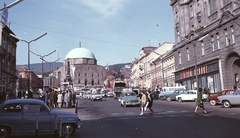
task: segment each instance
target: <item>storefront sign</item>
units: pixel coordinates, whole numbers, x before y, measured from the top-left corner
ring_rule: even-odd
[[[183,79],[195,76],[197,75],[195,74],[199,75],[208,73],[208,66],[203,66],[205,67],[201,67],[196,70],[197,69],[187,71],[180,74],[180,79]]]

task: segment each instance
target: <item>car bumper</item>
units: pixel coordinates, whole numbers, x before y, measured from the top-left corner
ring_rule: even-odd
[[[127,102],[124,104],[129,105],[140,105],[140,102]]]

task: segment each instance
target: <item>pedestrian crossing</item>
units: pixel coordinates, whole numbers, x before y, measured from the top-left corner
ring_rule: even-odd
[[[115,113],[103,114],[96,114],[92,115],[88,114],[89,115],[85,114],[86,115],[82,114],[82,115],[80,114],[82,120],[92,120],[93,118],[96,119],[102,119],[109,120],[116,119],[125,120],[135,118],[144,118],[151,117],[155,118],[172,117],[194,117],[198,116],[209,117],[219,115],[214,113],[214,110],[208,110],[208,114],[204,114],[203,112],[199,111],[198,110],[198,114],[194,114],[194,112],[192,112],[185,110],[178,111],[174,111],[168,110],[170,111],[163,111],[155,112],[152,114],[151,115],[147,112],[146,112],[142,115],[139,114],[141,113],[132,112],[120,113],[113,112]],[[236,117],[238,116],[237,113],[231,112],[228,113],[224,115],[227,116],[233,117],[239,119],[240,119],[240,117]]]

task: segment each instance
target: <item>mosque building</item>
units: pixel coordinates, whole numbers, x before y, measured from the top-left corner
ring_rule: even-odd
[[[82,88],[103,88],[104,86],[104,81],[106,78],[107,68],[106,70],[104,66],[98,65],[97,64],[97,60],[94,55],[89,49],[81,47],[77,47],[79,48],[75,48],[68,52],[63,62],[63,66],[58,68],[57,70],[52,73],[48,77],[44,79],[44,85],[47,86],[58,88],[60,87],[63,90],[69,87],[73,88],[78,90]]]

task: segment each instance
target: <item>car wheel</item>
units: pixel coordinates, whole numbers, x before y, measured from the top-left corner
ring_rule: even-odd
[[[164,100],[164,97],[162,96],[160,96],[160,100]]]
[[[0,126],[0,138],[6,138],[10,136],[10,132],[9,128],[2,126]]]
[[[169,97],[166,98],[167,101],[171,101],[171,98]]]
[[[216,105],[216,101],[214,100],[210,100],[210,105],[215,106]]]
[[[231,107],[231,103],[229,101],[225,101],[224,100],[223,105],[225,108],[230,108]]]
[[[180,96],[178,99],[179,102],[182,102],[182,98]]]
[[[63,124],[62,128],[62,132],[65,136],[66,135],[69,133],[69,135],[73,135],[75,133],[76,129],[77,128],[73,126],[75,125],[69,124]],[[69,128],[69,132],[68,130]]]

